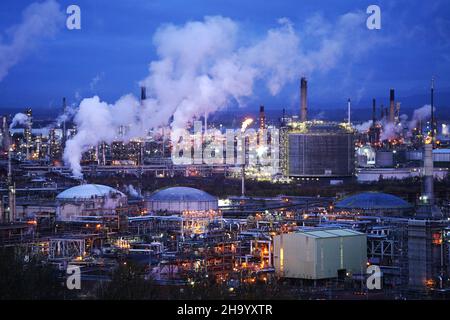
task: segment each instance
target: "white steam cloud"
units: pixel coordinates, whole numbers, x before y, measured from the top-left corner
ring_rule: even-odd
[[[60,11],[58,3],[54,0],[48,0],[40,3],[33,3],[26,8],[22,14],[22,21],[18,24],[6,30],[3,40],[0,33],[0,82],[8,73],[10,68],[15,65],[37,45],[40,41],[51,37],[56,33],[59,28],[64,26],[64,14]]]
[[[343,57],[345,48],[353,53],[369,47],[365,42],[367,37],[361,37],[360,33],[364,31],[365,15],[361,13],[349,13],[340,17],[334,25],[326,24],[319,34],[311,35],[319,42],[310,50],[302,41],[312,34],[306,28],[303,33],[296,32],[291,22],[284,18],[279,20],[279,26],[270,30],[258,39],[248,39],[236,21],[220,16],[205,17],[203,21],[192,21],[180,26],[169,24],[158,29],[153,39],[159,59],[149,64],[149,75],[140,83],[146,87],[149,98],[142,105],[133,95],[126,95],[111,105],[101,101],[97,96],[83,100],[74,119],[79,132],[67,143],[63,158],[71,167],[75,175],[81,175],[80,161],[82,153],[100,142],[110,143],[116,139],[127,140],[132,138],[145,136],[149,130],[167,125],[171,117],[172,136],[176,138],[179,129],[184,128],[191,119],[207,114],[211,114],[233,101],[242,104],[253,95],[253,89],[256,82],[264,84],[272,95],[277,95],[285,84],[297,79],[303,74],[310,75],[314,72],[325,72],[334,67]],[[118,137],[117,134],[121,126],[128,128],[123,137]],[[354,41],[357,34],[360,41]],[[355,48],[356,42],[360,48]]]
[[[372,125],[373,120],[369,120],[359,125],[355,125],[355,129],[359,132],[361,133],[365,133],[369,130]]]
[[[125,188],[127,193],[131,196],[135,198],[139,198],[140,196],[140,194],[133,185],[129,184],[131,185],[125,186]]]
[[[414,111],[412,119],[409,125],[409,129],[412,131],[416,127],[418,123],[427,119],[431,117],[431,105],[424,105],[424,106]]]
[[[400,123],[396,125],[382,120],[382,131],[380,137],[381,141],[392,139],[397,137],[401,135],[401,134],[404,129],[408,129],[408,136],[412,136],[410,135],[419,122],[429,119],[431,115],[431,105],[424,105],[423,107],[416,109],[413,113],[412,120],[408,122],[408,116],[404,114],[400,116]]]
[[[26,114],[22,113],[17,113],[13,118],[10,127],[11,129],[17,126],[18,125],[24,125],[28,123],[29,119],[29,118]]]

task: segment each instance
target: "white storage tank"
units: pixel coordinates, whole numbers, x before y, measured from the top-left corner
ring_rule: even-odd
[[[358,273],[365,272],[367,265],[367,239],[366,234],[349,229],[321,229],[319,230],[303,231],[286,234],[276,235],[274,238],[274,264],[275,270],[281,277],[317,280],[322,279],[336,278],[338,275],[338,271],[343,270],[348,273]]]
[[[218,210],[218,199],[215,197],[201,190],[188,187],[170,187],[172,188],[163,189],[155,192],[145,199],[147,209],[152,212],[159,212],[182,213],[186,211],[201,211]]]
[[[127,204],[127,196],[121,192],[109,186],[94,184],[85,184],[73,187],[66,190],[57,195],[56,200],[57,205],[56,212],[58,221],[71,221],[86,216],[107,214],[113,214],[116,208],[124,206]]]

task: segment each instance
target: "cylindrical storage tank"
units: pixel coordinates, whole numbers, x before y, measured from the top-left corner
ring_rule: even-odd
[[[376,154],[376,166],[379,167],[393,167],[394,165],[394,161],[393,152],[391,151],[377,151]]]

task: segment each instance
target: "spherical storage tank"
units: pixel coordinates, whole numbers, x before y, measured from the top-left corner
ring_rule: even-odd
[[[68,220],[72,220],[76,217],[103,214],[110,214],[118,207],[126,205],[127,201],[127,196],[121,192],[109,186],[94,184],[85,184],[70,188],[58,194],[56,198],[57,206],[57,219],[63,221]]]
[[[199,211],[218,210],[218,199],[215,197],[201,190],[188,187],[173,187],[165,189],[158,190],[145,199],[147,208],[150,212],[156,212],[161,211],[175,213],[181,213],[185,211]]]
[[[379,192],[364,192],[358,194],[352,195],[344,198],[336,203],[335,207],[337,211],[348,211],[354,213],[358,213],[362,215],[382,215],[401,216],[410,214],[413,206],[403,199],[393,195]]]

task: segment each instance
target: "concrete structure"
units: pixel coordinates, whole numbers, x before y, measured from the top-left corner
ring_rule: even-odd
[[[265,109],[263,105],[260,106],[259,117],[259,128],[260,130],[264,130],[266,127],[266,122]]]
[[[388,118],[390,123],[394,123],[395,117],[395,93],[394,89],[390,89],[390,103],[389,114],[389,118]]]
[[[364,273],[366,269],[367,257],[367,241],[366,234],[348,229],[325,229],[319,230],[304,231],[277,235],[273,238],[274,243],[274,263],[275,271],[283,277],[316,280],[321,279],[336,278],[339,272],[344,271],[347,273]]]
[[[300,119],[302,122],[307,121],[307,81],[305,77],[302,77],[301,79],[300,92]]]
[[[147,210],[154,212],[163,211],[173,213],[182,213],[186,211],[201,211],[218,210],[218,199],[215,197],[205,192],[198,189],[186,187],[173,187],[154,192],[154,193],[145,199]]]
[[[57,205],[56,212],[58,221],[69,221],[88,216],[108,215],[115,214],[115,209],[127,205],[127,196],[121,192],[108,186],[93,184],[86,184],[70,188],[62,192],[56,197]]]

